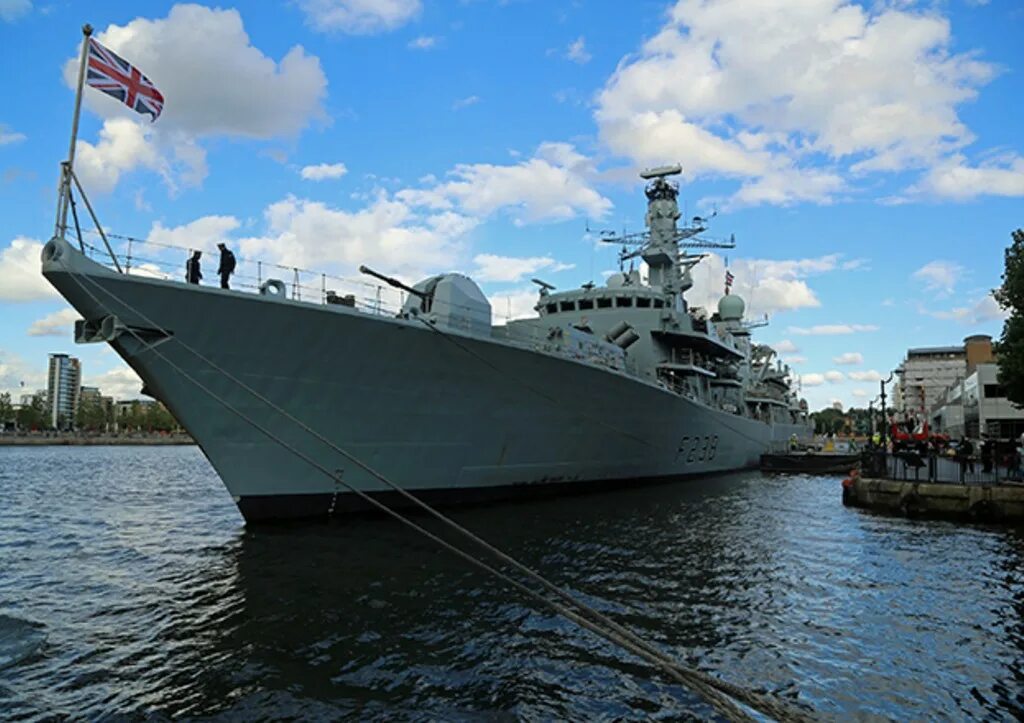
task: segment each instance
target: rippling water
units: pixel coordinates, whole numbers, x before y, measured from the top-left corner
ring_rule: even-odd
[[[550,718],[599,719],[705,717],[709,712],[700,701],[610,645],[520,600],[514,593],[385,519],[249,529],[197,448],[54,448],[0,448],[0,718],[165,717],[335,719],[339,717],[437,719]],[[836,479],[745,474],[636,490],[460,511],[458,520],[693,665],[733,681],[807,703],[827,717],[1011,719],[1024,713],[1024,533],[1012,529],[883,518],[841,507]]]

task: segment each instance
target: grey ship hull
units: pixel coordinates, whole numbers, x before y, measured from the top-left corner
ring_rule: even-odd
[[[646,482],[756,467],[772,441],[807,434],[804,426],[767,424],[715,410],[633,377],[503,342],[435,331],[418,321],[370,315],[343,307],[315,305],[115,273],[88,259],[62,241],[60,259],[43,261],[44,275],[88,322],[114,316],[124,325],[142,329],[163,328],[174,336],[148,347],[129,334],[116,335],[109,343],[197,441],[248,521],[314,516],[365,509],[364,502],[274,440],[289,444],[361,490],[396,501],[384,485],[187,350],[183,342],[374,469],[427,501],[458,502]],[[172,366],[176,365],[222,400],[218,402]],[[243,416],[259,423],[272,437],[245,422]]]

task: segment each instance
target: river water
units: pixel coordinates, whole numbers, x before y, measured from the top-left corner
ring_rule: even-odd
[[[204,717],[217,720],[369,718],[451,720],[701,718],[710,713],[699,699],[614,647],[544,611],[536,610],[510,591],[391,521],[376,519],[247,529],[212,469],[195,447],[0,448],[0,719]],[[694,666],[737,683],[806,704],[826,718],[1011,719],[1024,715],[1024,532],[1005,528],[891,519],[841,507],[837,479],[743,474],[638,489],[458,511],[457,520]]]

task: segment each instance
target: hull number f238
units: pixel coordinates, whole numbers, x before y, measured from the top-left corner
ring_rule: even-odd
[[[683,436],[677,449],[676,460],[688,464],[696,462],[712,461],[717,454],[718,435],[711,436]]]

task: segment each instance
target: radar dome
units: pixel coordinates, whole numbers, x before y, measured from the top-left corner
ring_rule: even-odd
[[[742,319],[745,311],[745,303],[742,298],[734,294],[727,294],[721,298],[718,304],[718,309],[719,317],[724,321],[738,321]]]

